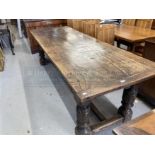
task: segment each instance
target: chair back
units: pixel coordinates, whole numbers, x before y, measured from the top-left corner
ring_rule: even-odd
[[[73,20],[71,19],[67,19],[67,26],[72,27],[73,27]]]
[[[151,29],[153,21],[153,19],[137,19],[136,22],[136,26],[139,27],[143,28],[147,28]]]
[[[136,20],[137,19],[123,19],[122,24],[123,24],[131,26],[135,26]]]
[[[99,25],[99,21],[95,20],[89,20],[87,21],[83,21],[83,33],[84,33],[93,37],[95,37],[95,26],[98,25]]]
[[[95,36],[98,40],[108,43],[114,45],[114,34],[115,26],[117,25],[111,24],[101,24],[103,25],[99,24],[101,25],[96,25],[95,30],[95,34],[96,32]]]

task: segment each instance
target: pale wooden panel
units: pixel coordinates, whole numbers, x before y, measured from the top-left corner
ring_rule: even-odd
[[[134,26],[136,21],[136,19],[123,19],[122,24],[129,25],[130,26]]]
[[[73,27],[73,20],[71,19],[67,19],[67,26],[72,27]]]
[[[143,28],[147,28],[151,29],[153,21],[153,19],[137,19],[136,22],[136,26],[139,27]]]
[[[108,43],[113,45],[114,43],[114,37],[115,25],[111,24],[103,24],[101,25],[96,25],[96,31],[95,29],[96,34],[95,35],[98,40]]]
[[[100,24],[96,21],[88,21],[90,22],[86,21],[84,22],[83,23],[83,28],[84,26],[83,33],[84,33],[93,37],[95,37],[95,29],[96,25],[98,25]]]
[[[121,135],[146,135],[150,134],[151,135],[155,135],[155,110],[152,110],[152,111],[141,116],[125,124],[120,126],[115,129],[114,130],[115,133]]]

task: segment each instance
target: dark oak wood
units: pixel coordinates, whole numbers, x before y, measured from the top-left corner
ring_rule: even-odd
[[[39,51],[40,61],[41,66],[42,65],[46,65],[46,60],[44,51],[40,49]]]
[[[118,109],[118,113],[122,115],[124,118],[124,120],[122,121],[126,122],[130,120],[131,120],[132,116],[133,113],[131,108],[133,107],[133,104],[136,98],[138,91],[137,87],[136,86],[132,86],[128,88],[125,88],[124,90],[122,100],[122,106]]]
[[[122,117],[120,115],[116,115],[118,116],[115,116],[111,118],[104,121],[100,122],[97,124],[91,126],[92,133],[94,134],[98,132],[102,131],[107,128],[108,128],[113,125],[116,124],[123,122],[122,121]]]
[[[31,32],[42,48],[59,70],[65,78],[77,96],[80,98],[81,102],[85,102],[87,99],[89,100],[95,97],[117,89],[123,88],[137,83],[155,75],[155,63],[140,57],[134,55],[134,54],[127,52],[118,48],[102,42],[98,41],[87,35],[81,33],[68,27],[60,27],[58,28],[45,28],[33,30]]]
[[[155,30],[155,19],[153,19],[153,21],[151,29]]]
[[[112,131],[116,134],[121,135],[155,135],[155,110],[152,110],[152,111],[145,114],[131,121],[128,121],[130,122],[124,124],[119,127],[116,128]]]
[[[30,32],[30,30],[39,28],[51,26],[52,27],[64,25],[68,24],[67,23],[67,21],[63,19],[50,19],[46,20],[40,19],[34,20],[34,19],[32,20],[28,19],[24,19],[24,26],[26,29],[26,36],[27,36],[29,41],[32,54],[37,53],[39,49],[39,45],[38,44],[32,36]]]
[[[76,108],[77,112],[77,124],[75,129],[75,133],[78,135],[88,135],[92,134],[92,131],[89,124],[89,119],[90,107],[90,103],[88,102],[84,104],[81,104],[77,105],[77,110]]]
[[[152,79],[145,81],[139,85],[139,94],[141,98],[142,96],[144,100],[145,99],[147,102],[152,104],[155,105],[155,78],[152,78]],[[151,38],[153,39],[148,39],[145,41],[145,45],[143,55],[143,57],[155,62],[155,38]]]
[[[100,121],[102,121],[106,119],[106,118],[102,112],[100,111],[100,107],[97,107],[95,101],[94,100],[90,101],[93,102],[91,104],[91,108],[92,110],[96,115]]]
[[[33,36],[46,54],[61,73],[68,84],[71,88],[76,98],[78,104],[77,111],[77,122],[76,133],[81,134],[87,134],[91,133],[89,126],[89,120],[88,122],[90,104],[87,104],[93,99],[99,96],[117,89],[126,88],[132,86],[125,94],[129,94],[128,100],[124,99],[122,101],[126,110],[130,109],[133,101],[136,94],[132,95],[134,85],[155,76],[155,63],[133,54],[125,51],[106,43],[104,43],[89,36],[79,32],[69,27],[65,26],[65,27],[48,28],[44,28],[33,30],[31,32]],[[124,113],[121,109],[120,112],[126,120],[128,116],[128,112]]]

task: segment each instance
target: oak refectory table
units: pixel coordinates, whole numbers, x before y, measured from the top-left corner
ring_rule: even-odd
[[[36,29],[31,31],[33,36],[41,47],[40,54],[40,62],[43,66],[45,63],[45,54],[49,57],[51,61],[61,73],[67,82],[71,89],[74,95],[77,102],[77,124],[75,128],[75,134],[92,134],[103,129],[106,126],[111,124],[111,122],[115,122],[121,118],[121,121],[125,122],[131,119],[132,115],[132,107],[137,94],[137,84],[143,81],[155,76],[155,63],[143,58],[103,42],[96,40],[96,39],[77,31],[69,27],[65,26],[63,27],[58,27],[52,28],[52,27]],[[121,88],[125,88],[124,89],[122,100],[122,104],[118,110],[118,116],[109,120],[101,122],[97,124],[91,126],[89,123],[89,116],[90,108],[93,99],[99,96],[113,91]]]

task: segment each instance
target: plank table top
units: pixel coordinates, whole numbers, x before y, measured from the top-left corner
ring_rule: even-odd
[[[129,42],[140,42],[145,40],[149,38],[155,37],[155,30],[145,28],[141,28],[136,26],[130,26],[123,24],[119,25],[115,28],[115,37],[121,39],[122,39]]]
[[[61,73],[69,85],[72,89],[73,93],[77,95],[82,103],[88,100],[90,100],[98,96],[118,89],[127,87],[138,83],[154,76],[155,76],[155,63],[153,62],[128,52],[106,43],[97,40],[89,36],[79,32],[69,27],[66,26],[62,27],[50,27],[31,30],[33,36],[50,59],[57,68]]]

